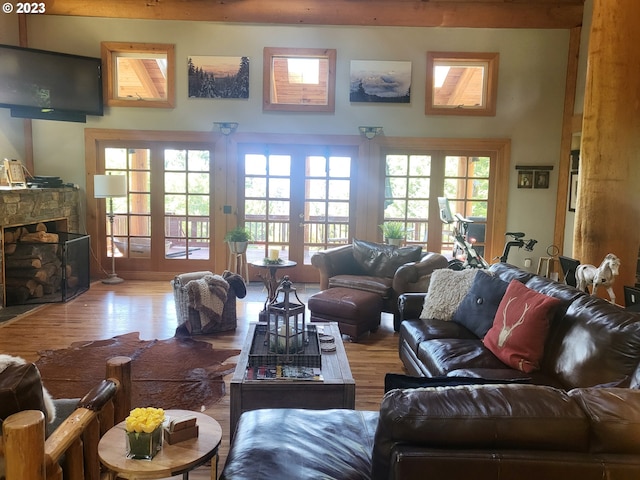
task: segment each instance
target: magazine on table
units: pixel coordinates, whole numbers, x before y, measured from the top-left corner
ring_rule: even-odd
[[[287,365],[283,366],[279,366],[273,367],[260,366],[254,367],[248,367],[246,373],[246,380],[297,380],[322,381],[323,379],[320,368],[305,367],[297,366],[291,366]]]

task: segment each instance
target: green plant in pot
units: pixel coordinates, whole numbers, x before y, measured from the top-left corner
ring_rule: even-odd
[[[384,237],[388,244],[399,246],[406,235],[406,228],[402,222],[387,222],[380,225],[379,226],[383,233]]]
[[[247,246],[252,237],[250,231],[244,227],[239,226],[227,232],[224,239],[229,245],[231,253],[242,253],[246,252]]]

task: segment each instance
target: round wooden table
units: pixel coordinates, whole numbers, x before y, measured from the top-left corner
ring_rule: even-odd
[[[168,410],[164,413],[170,418],[177,418],[187,416],[196,416],[199,429],[199,437],[187,440],[171,445],[164,441],[162,448],[152,460],[140,460],[127,458],[124,422],[120,423],[109,430],[101,439],[98,446],[98,453],[100,460],[110,471],[110,479],[122,478],[131,480],[146,479],[159,479],[182,474],[184,479],[188,479],[188,472],[212,459],[211,480],[217,480],[217,472],[218,450],[222,436],[222,429],[217,421],[202,413],[184,410]]]
[[[283,260],[279,263],[267,263],[263,260],[251,262],[251,265],[257,268],[266,269],[267,271],[267,275],[257,274],[262,279],[267,291],[267,298],[265,302],[263,311],[266,310],[267,305],[273,301],[277,295],[277,291],[283,279],[277,277],[277,271],[280,269],[291,268],[296,266],[298,262],[287,260]]]

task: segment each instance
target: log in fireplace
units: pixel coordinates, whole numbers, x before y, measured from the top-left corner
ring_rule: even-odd
[[[78,210],[79,190],[71,187],[56,188],[0,190],[0,306],[9,306],[27,303],[38,303],[66,301],[88,289],[90,280],[89,261],[89,236],[77,233],[79,222]]]

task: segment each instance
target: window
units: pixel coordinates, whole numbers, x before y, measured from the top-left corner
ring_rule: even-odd
[[[429,115],[471,115],[494,116],[496,112],[498,61],[499,55],[495,53],[455,53],[427,52],[426,100],[427,100],[425,113]]]
[[[108,106],[158,107],[173,108],[175,103],[175,69],[174,46],[165,44],[122,43],[110,42],[101,42],[103,65],[105,69],[103,79],[105,102]]]
[[[265,47],[264,51],[263,94],[263,110],[272,110],[324,112],[335,112],[335,79],[336,49],[313,49],[275,48]]]

